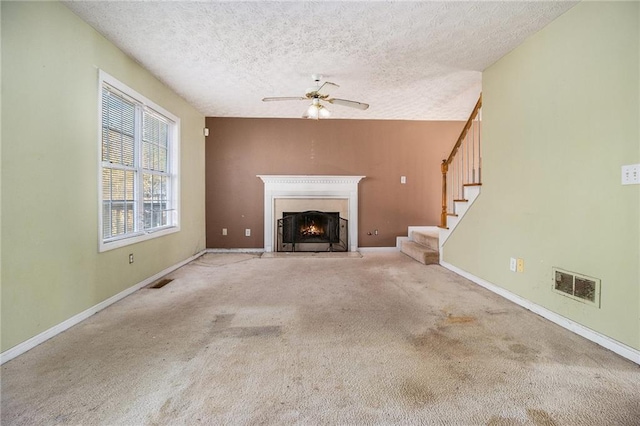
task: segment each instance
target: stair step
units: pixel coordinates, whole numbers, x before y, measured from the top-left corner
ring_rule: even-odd
[[[413,231],[410,236],[411,240],[417,243],[427,247],[438,252],[439,248],[439,232],[435,231],[431,232],[425,231]]]
[[[421,244],[417,243],[413,241],[403,241],[401,247],[401,252],[410,257],[425,265],[434,264],[439,264],[439,252]]]

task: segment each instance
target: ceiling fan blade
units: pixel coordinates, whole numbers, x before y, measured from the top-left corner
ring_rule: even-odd
[[[304,97],[266,97],[262,99],[263,102],[276,101],[284,101],[303,100],[308,100],[308,98]]]
[[[334,83],[326,81],[316,90],[316,93],[321,93],[321,92],[326,86],[327,90],[331,87],[328,86],[340,87],[340,86]]]
[[[330,103],[333,104],[345,106],[354,108],[362,110],[365,110],[369,108],[369,104],[359,102],[355,101],[340,99],[325,99],[325,101]]]

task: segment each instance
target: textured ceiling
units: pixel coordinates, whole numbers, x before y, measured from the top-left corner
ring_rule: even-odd
[[[481,72],[541,28],[573,6],[576,2],[352,2],[246,2],[66,1],[66,5],[108,39],[151,72],[206,116],[233,117],[300,117],[306,108],[308,101],[273,102],[265,103],[260,100],[268,96],[303,96],[306,88],[314,85],[310,75],[318,73],[341,86],[330,91],[333,97],[369,103],[371,107],[365,111],[329,104],[333,118],[428,120],[459,120],[467,118],[481,90]]]

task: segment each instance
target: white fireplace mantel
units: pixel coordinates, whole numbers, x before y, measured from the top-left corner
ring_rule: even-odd
[[[366,176],[331,176],[309,175],[257,175],[264,183],[264,246],[265,252],[272,252],[274,248],[275,228],[275,200],[281,198],[325,198],[344,199],[348,200],[349,251],[357,251],[358,241],[358,182]]]

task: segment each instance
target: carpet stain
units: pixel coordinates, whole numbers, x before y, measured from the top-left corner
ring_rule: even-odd
[[[220,331],[219,333],[222,337],[231,338],[263,338],[278,337],[282,334],[282,330],[281,326],[257,326],[255,327],[230,327]]]
[[[424,384],[413,381],[405,381],[401,387],[400,391],[402,396],[406,403],[412,407],[417,408],[433,402],[435,401],[435,396]]]
[[[160,419],[161,418],[165,416],[169,413],[170,413],[170,408],[172,404],[172,398],[168,398],[164,403],[160,409],[159,411],[160,415]]]
[[[451,338],[447,336],[443,333],[437,330],[431,329],[426,332],[418,335],[412,335],[410,338],[410,343],[417,349],[430,348],[437,344],[440,346],[455,346],[461,344],[460,340]]]
[[[536,426],[557,426],[557,423],[553,419],[547,412],[543,410],[531,409],[527,409],[526,411],[529,418],[533,421]]]
[[[451,315],[447,317],[447,322],[449,323],[456,324],[467,323],[471,323],[476,321],[476,317],[464,316],[453,316]]]
[[[448,336],[440,330],[431,329],[426,332],[418,335],[412,335],[409,339],[410,344],[416,349],[422,352],[433,352],[439,356],[448,359],[471,356],[470,350],[466,347],[462,341]]]
[[[510,312],[506,310],[493,310],[489,309],[484,312],[490,315],[502,315],[507,314]]]
[[[501,416],[492,416],[487,423],[487,426],[511,426],[522,425],[523,423],[515,419]]]
[[[536,361],[539,351],[522,344],[515,344],[509,345],[509,350],[514,353],[518,355],[518,359],[522,361]]]
[[[216,315],[213,321],[213,328],[216,330],[227,328],[235,316],[235,314],[219,314],[221,315]]]

